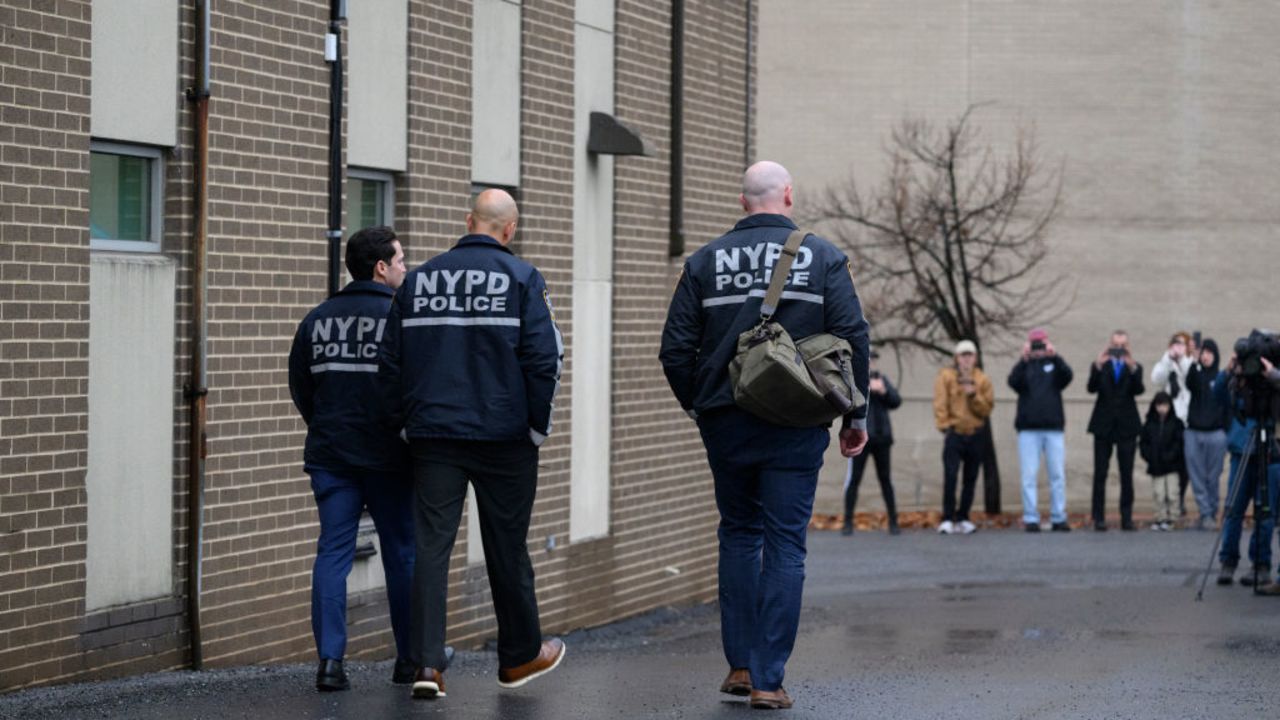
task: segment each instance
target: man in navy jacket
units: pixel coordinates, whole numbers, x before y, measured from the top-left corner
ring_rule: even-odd
[[[444,696],[445,632],[448,568],[469,481],[474,489],[489,580],[498,627],[499,685],[515,688],[557,667],[564,654],[563,641],[542,639],[530,560],[526,544],[537,481],[538,448],[550,432],[553,403],[559,384],[564,349],[542,275],[507,249],[516,231],[518,213],[515,201],[504,191],[493,189],[479,193],[466,220],[468,233],[453,248],[409,272],[391,307],[380,361],[409,442],[415,481],[417,560],[413,589],[413,656],[419,667],[414,679],[413,697],[430,698]]]
[[[713,475],[719,513],[719,570],[722,640],[730,671],[720,691],[750,697],[754,708],[786,708],[793,703],[780,683],[797,634],[804,574],[805,543],[819,471],[830,436],[828,427],[791,428],[774,425],[736,407],[727,371],[740,334],[760,322],[760,308],[773,266],[794,229],[791,177],[781,165],[765,161],[751,166],[745,173],[740,201],[747,215],[726,234],[698,250],[687,261],[672,298],[662,340],[660,359],[672,390],[683,409],[697,420]],[[854,383],[865,398],[868,391],[868,329],[854,288],[848,258],[827,241],[810,234],[800,248],[774,318],[797,340],[825,331],[846,339],[852,345]],[[867,442],[865,404],[844,418],[839,442],[846,457],[857,456]]]
[[[411,485],[407,447],[390,424],[379,402],[378,355],[391,298],[405,277],[404,252],[392,229],[374,226],[355,233],[347,243],[345,261],[354,281],[309,313],[299,326],[289,357],[289,385],[293,400],[308,428],[304,453],[304,468],[309,475],[319,511],[320,529],[312,581],[312,625],[320,661],[316,682],[319,690],[345,690],[350,686],[341,665],[346,645],[346,580],[354,559],[358,522],[367,506],[379,536],[397,658],[393,682],[409,683],[414,669],[410,656],[410,591],[414,562],[413,528],[410,511]]]

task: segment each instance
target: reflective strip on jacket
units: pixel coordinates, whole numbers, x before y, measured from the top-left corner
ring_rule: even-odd
[[[697,414],[735,405],[728,370],[740,334],[759,323],[761,305],[772,271],[795,224],[782,214],[754,214],[741,219],[731,231],[693,253],[686,262],[670,304],[659,356],[669,383],[682,408]],[[851,266],[845,255],[829,242],[815,235],[808,235],[799,250],[774,317],[795,340],[826,332],[848,340],[852,348],[854,383],[865,398],[869,379],[868,326],[852,281]],[[865,404],[845,418],[846,422],[865,419]]]
[[[380,362],[408,438],[501,441],[529,438],[537,446],[550,434],[553,403],[559,387],[564,351],[562,337],[556,325],[545,282],[539,272],[488,235],[466,235],[450,250],[409,271],[391,306]]]

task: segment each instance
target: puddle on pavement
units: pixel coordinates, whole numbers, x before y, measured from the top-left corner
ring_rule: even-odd
[[[1246,654],[1254,657],[1269,658],[1280,658],[1280,639],[1260,636],[1234,636],[1221,643],[1212,643],[1207,646],[1212,649],[1222,650],[1232,654]]]

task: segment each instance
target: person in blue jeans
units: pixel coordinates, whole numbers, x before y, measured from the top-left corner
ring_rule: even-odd
[[[354,281],[309,313],[300,325],[289,355],[289,383],[292,399],[307,427],[304,461],[318,508],[320,529],[312,578],[312,628],[320,661],[315,684],[320,691],[346,690],[350,686],[342,664],[346,647],[346,580],[353,563],[360,517],[366,506],[377,529],[397,658],[392,682],[411,683],[414,669],[410,656],[410,595],[415,556],[411,479],[408,448],[390,422],[378,382],[378,350],[393,294],[406,275],[403,249],[390,227],[360,229],[347,242],[345,263]]]
[[[1252,439],[1256,437],[1258,420],[1252,417],[1242,417],[1243,399],[1237,391],[1240,373],[1240,364],[1234,355],[1227,367],[1214,382],[1213,390],[1218,400],[1233,411],[1227,436],[1227,443],[1230,459],[1228,502],[1222,523],[1222,545],[1219,557],[1220,564],[1219,585],[1231,585],[1240,560],[1240,542],[1243,530],[1243,518],[1250,503],[1254,503],[1254,528],[1247,552],[1256,572],[1244,574],[1240,579],[1241,585],[1252,586],[1256,576],[1259,587],[1271,584],[1271,540],[1275,527],[1275,505],[1280,485],[1280,447],[1275,440],[1273,422],[1267,432],[1270,460],[1266,474],[1269,495],[1268,512],[1260,513],[1256,503],[1262,450]],[[1280,373],[1264,359],[1264,370],[1274,389],[1280,390]]]
[[[1011,370],[1007,383],[1019,395],[1015,425],[1018,432],[1024,527],[1027,532],[1037,532],[1041,530],[1037,496],[1037,478],[1042,454],[1047,468],[1051,498],[1050,512],[1051,530],[1058,532],[1070,532],[1066,511],[1064,426],[1066,422],[1061,392],[1072,382],[1073,372],[1069,365],[1057,354],[1044,329],[1036,328],[1030,332],[1020,360]]]
[[[792,178],[782,166],[768,161],[754,164],[745,173],[740,201],[747,214],[732,230],[692,254],[686,262],[670,304],[659,357],[672,390],[683,410],[697,420],[711,469],[719,514],[719,594],[723,645],[730,672],[720,686],[721,693],[750,697],[750,706],[765,709],[790,708],[793,701],[783,687],[784,670],[797,636],[805,569],[806,539],[820,467],[830,438],[828,427],[782,427],[736,407],[728,371],[740,335],[761,322],[761,304],[774,266],[796,226],[792,219]],[[854,385],[866,398],[869,380],[868,328],[853,283],[849,259],[828,241],[810,234],[803,239],[774,318],[796,340],[827,332],[850,342]],[[865,404],[844,415],[839,445],[846,458],[858,455],[867,443]]]

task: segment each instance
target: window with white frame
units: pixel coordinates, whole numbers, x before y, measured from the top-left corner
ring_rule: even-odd
[[[159,149],[143,146],[94,141],[90,147],[90,236],[92,249],[159,252],[161,248],[163,209],[163,170],[162,153]]]
[[[349,168],[347,174],[347,237],[364,228],[378,226],[394,226],[394,176],[389,172],[355,168]]]

